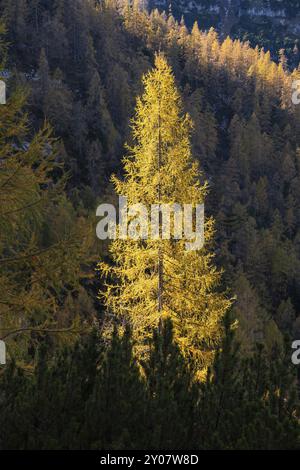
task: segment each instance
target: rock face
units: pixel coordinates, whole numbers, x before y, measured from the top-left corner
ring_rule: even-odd
[[[174,16],[178,19],[183,15],[188,26],[192,25],[197,20],[201,29],[216,28],[223,37],[228,35],[250,41],[252,45],[258,44],[270,50],[275,57],[280,48],[285,48],[292,65],[298,65],[300,58],[297,46],[300,50],[300,0],[149,0],[149,7],[167,11],[171,10]]]

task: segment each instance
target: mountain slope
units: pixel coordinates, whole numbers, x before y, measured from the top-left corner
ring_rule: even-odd
[[[285,48],[292,66],[297,66],[300,58],[298,49],[300,32],[300,0],[283,1],[279,0],[256,0],[252,1],[246,0],[150,0],[149,7],[167,11],[171,10],[174,16],[178,19],[183,15],[188,26],[190,26],[197,20],[201,29],[217,28],[223,38],[229,35],[234,38],[251,41],[252,46],[258,44],[273,52],[275,58],[280,48]]]

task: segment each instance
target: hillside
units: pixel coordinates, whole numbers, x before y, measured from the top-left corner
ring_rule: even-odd
[[[249,40],[252,46],[259,45],[264,47],[272,52],[274,58],[278,57],[278,51],[284,47],[291,66],[297,66],[300,59],[299,51],[300,21],[300,0],[291,0],[287,2],[278,0],[256,0],[252,1],[242,0],[149,0],[149,7],[166,11],[170,10],[179,21],[182,15],[190,28],[196,20],[202,29],[216,28],[223,38],[229,35],[233,38],[238,38],[244,41]]]
[[[297,368],[291,361],[291,343],[300,338],[300,107],[292,102],[293,81],[300,79],[300,69],[290,70],[285,61],[273,61],[270,52],[254,45],[224,35],[238,26],[226,24],[221,37],[210,25],[220,2],[212,3],[206,31],[157,10],[145,11],[142,1],[129,5],[110,0],[98,2],[90,0],[0,0],[0,32],[1,76],[7,86],[7,105],[0,107],[0,339],[7,344],[8,364],[0,370],[0,449],[297,449],[300,437]],[[205,247],[188,255],[177,240],[115,240],[110,243],[96,239],[96,208],[101,203],[114,203],[123,190],[132,203],[143,201],[205,201]],[[215,25],[221,28],[223,9]],[[250,8],[267,8],[260,1]],[[269,2],[273,11],[282,2]],[[228,3],[228,19],[235,2]]]
[[[290,73],[271,61],[270,55],[228,38],[222,44],[214,31],[203,33],[195,26],[191,34],[183,24],[178,25],[172,17],[136,10],[125,12],[124,19],[110,6],[95,12],[89,2],[84,0],[59,2],[56,6],[40,0],[37,7],[29,3],[9,2],[4,8],[8,31],[7,39],[11,44],[8,67],[17,73],[15,80],[30,88],[28,109],[32,126],[37,129],[42,125],[46,116],[63,145],[60,157],[71,176],[67,188],[68,197],[76,207],[84,206],[86,211],[93,211],[98,197],[106,197],[111,191],[109,180],[112,172],[120,173],[124,145],[129,136],[129,120],[133,112],[135,99],[141,88],[140,77],[150,67],[156,50],[160,48],[165,52],[173,69],[186,106],[194,122],[193,148],[210,186],[206,212],[216,218],[217,263],[225,270],[224,282],[238,294],[237,311],[247,332],[245,347],[257,337],[278,334],[278,328],[298,333],[300,300],[299,273],[300,258],[298,241],[300,218],[298,205],[299,195],[299,108],[291,103],[292,81],[297,78],[298,72]]]

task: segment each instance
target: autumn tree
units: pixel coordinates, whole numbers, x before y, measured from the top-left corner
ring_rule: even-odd
[[[71,204],[66,198],[64,188],[66,180],[60,160],[60,148],[47,123],[40,131],[33,133],[29,128],[28,117],[24,110],[26,96],[22,90],[17,89],[8,95],[7,104],[0,106],[0,288],[0,338],[7,342],[9,354],[25,361],[29,359],[27,353],[39,334],[56,332],[63,333],[73,330],[74,320],[73,313],[69,312],[69,317],[60,318],[59,312],[66,298],[76,289],[80,292],[81,263],[84,257],[88,258],[86,249],[89,244],[89,225],[77,216]]]
[[[220,322],[230,303],[217,289],[220,282],[220,273],[212,264],[213,254],[210,249],[213,235],[213,221],[209,218],[205,224],[205,245],[202,249],[186,250],[186,236],[176,240],[157,236],[144,239],[118,239],[111,242],[110,251],[113,264],[100,263],[99,268],[104,279],[106,288],[101,291],[100,296],[104,301],[108,312],[113,314],[131,324],[140,352],[145,351],[145,345],[151,334],[151,330],[164,318],[171,318],[174,324],[174,336],[185,356],[191,357],[200,370],[210,362],[221,334]],[[126,197],[129,205],[142,203],[150,210],[151,205],[159,204],[189,204],[194,208],[203,202],[207,191],[207,183],[201,184],[198,163],[192,159],[190,140],[192,125],[190,116],[183,114],[181,99],[171,69],[162,55],[157,55],[155,61],[155,68],[144,76],[143,81],[145,90],[143,96],[137,100],[136,114],[132,124],[134,143],[124,161],[125,179],[121,180],[114,176],[113,180],[117,194]],[[162,224],[162,214],[160,210],[159,221],[160,229]]]

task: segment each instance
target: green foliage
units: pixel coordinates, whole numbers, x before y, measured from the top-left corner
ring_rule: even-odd
[[[184,449],[190,446],[194,431],[193,427],[196,411],[196,401],[197,395],[196,388],[193,382],[193,375],[182,355],[175,341],[172,321],[169,319],[161,324],[160,328],[154,331],[153,338],[150,345],[150,359],[143,364],[145,373],[148,399],[147,416],[147,435],[146,444],[149,448],[162,449]]]
[[[217,356],[213,368],[209,373],[206,381],[202,386],[200,412],[199,416],[204,432],[201,436],[201,441],[207,449],[280,449],[295,449],[299,447],[299,424],[297,416],[299,411],[296,388],[296,375],[290,362],[288,345],[282,348],[276,344],[270,353],[265,350],[262,345],[258,343],[248,358],[244,358],[240,353],[240,345],[235,340],[232,325],[228,316],[225,320],[225,327],[226,333],[221,351]]]
[[[132,339],[130,329],[121,335],[115,331],[110,343],[93,332],[74,347],[65,350],[51,358],[47,355],[51,350],[44,346],[40,351],[37,366],[33,374],[25,375],[11,362],[0,376],[0,449],[103,449],[107,450],[152,449],[192,449],[299,449],[300,428],[294,374],[289,365],[290,359],[283,350],[274,349],[271,355],[267,354],[260,345],[246,361],[240,356],[231,323],[227,317],[225,323],[226,336],[205,383],[195,383],[188,364],[184,359],[173,339],[173,328],[169,319],[156,329],[150,342],[150,356],[139,370],[132,349]]]

